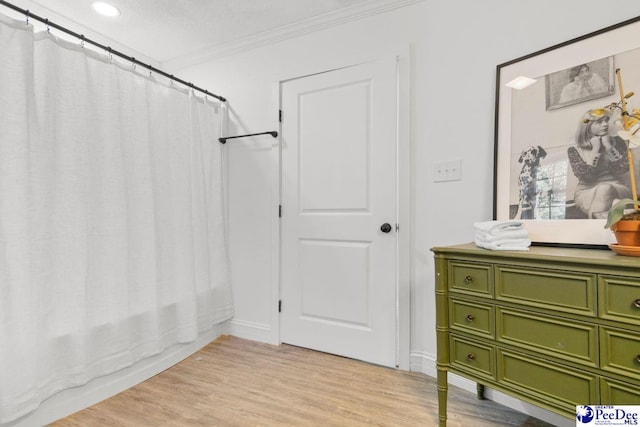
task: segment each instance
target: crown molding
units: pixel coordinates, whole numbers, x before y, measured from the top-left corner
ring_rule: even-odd
[[[426,0],[374,0],[357,4],[301,21],[230,42],[208,47],[197,51],[162,62],[164,68],[176,70],[204,63],[216,59],[234,55],[325,29],[404,7],[422,2]]]

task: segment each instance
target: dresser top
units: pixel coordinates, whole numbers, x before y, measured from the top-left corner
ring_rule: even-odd
[[[608,249],[591,249],[538,246],[531,246],[528,251],[498,251],[485,249],[477,247],[473,242],[459,245],[436,247],[430,248],[436,255],[440,254],[445,255],[472,256],[476,257],[491,258],[498,262],[504,262],[508,260],[518,260],[525,261],[530,260],[584,264],[621,267],[626,268],[634,268],[640,270],[640,257],[634,257],[619,255]]]

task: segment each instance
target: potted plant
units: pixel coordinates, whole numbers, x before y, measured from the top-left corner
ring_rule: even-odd
[[[640,145],[640,110],[635,110],[630,113],[627,110],[627,99],[633,96],[633,92],[625,94],[622,87],[621,73],[620,69],[616,69],[617,76],[621,101],[605,107],[610,110],[621,109],[621,120],[619,124],[620,128],[618,135],[626,141],[627,145],[629,170],[632,199],[623,199],[613,204],[609,210],[605,228],[609,228],[614,232],[618,245],[627,247],[634,246],[640,247],[640,214],[633,161],[632,145]]]
[[[640,247],[640,211],[637,206],[638,202],[636,196],[636,200],[632,199],[623,199],[614,204],[609,211],[605,228],[609,228],[615,233],[617,243],[622,246],[636,246]]]

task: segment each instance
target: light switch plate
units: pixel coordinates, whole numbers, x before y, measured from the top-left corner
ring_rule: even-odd
[[[434,182],[457,181],[461,180],[461,159],[439,162],[434,165]]]

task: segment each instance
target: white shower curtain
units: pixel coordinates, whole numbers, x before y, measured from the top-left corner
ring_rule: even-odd
[[[233,315],[228,274],[222,186],[221,144],[217,143],[223,107],[120,62],[74,43],[63,41],[46,32],[36,33],[24,23],[0,15],[0,423],[11,421],[36,409],[42,401],[57,392],[127,367],[172,345],[196,340],[198,334]]]

